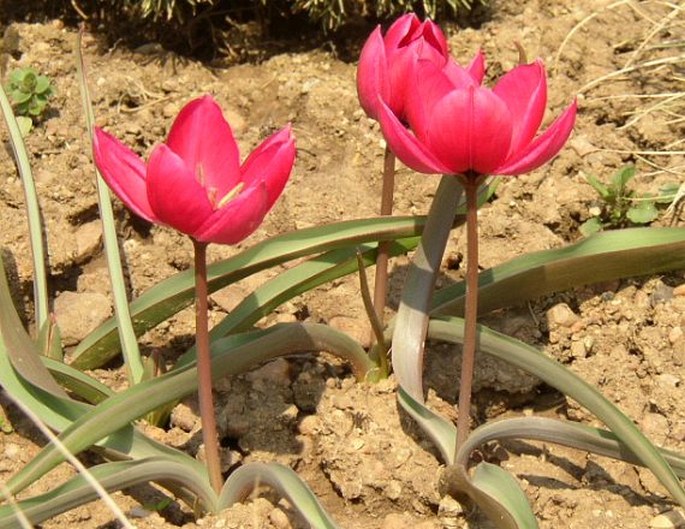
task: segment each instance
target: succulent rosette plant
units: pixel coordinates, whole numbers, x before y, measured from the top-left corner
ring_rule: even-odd
[[[146,163],[134,152],[110,134],[96,127],[94,133],[94,157],[104,179],[117,196],[137,215],[151,222],[168,225],[190,236],[197,241],[234,244],[249,236],[260,224],[283,190],[288,179],[295,159],[295,148],[290,125],[264,140],[241,165],[238,147],[228,123],[224,118],[219,106],[211,96],[207,95],[187,103],[173,123],[166,142],[155,146]]]

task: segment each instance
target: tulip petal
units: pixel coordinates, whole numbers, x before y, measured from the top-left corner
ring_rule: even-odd
[[[379,94],[386,102],[390,94],[390,88],[387,69],[388,69],[384,42],[379,25],[372,33],[365,43],[360,55],[357,71],[357,90],[360,103],[366,114],[376,120],[378,113],[377,104]]]
[[[241,168],[242,179],[247,189],[261,183],[265,186],[267,197],[267,212],[282,193],[293,167],[296,151],[290,125],[272,135],[259,145],[248,157]]]
[[[500,97],[507,105],[511,113],[513,122],[513,130],[509,156],[515,155],[522,149],[526,148],[533,139],[543,120],[547,99],[547,87],[545,71],[542,61],[538,60],[534,63],[518,66],[503,76],[493,89],[494,93]]]
[[[432,110],[439,101],[455,89],[445,71],[431,61],[422,60],[417,63],[413,78],[408,82],[404,79],[403,84],[408,85],[407,98],[405,108],[408,123],[416,135],[417,139],[422,142],[427,142],[427,131],[433,114]],[[416,88],[420,86],[420,90]]]
[[[379,106],[379,119],[384,137],[393,153],[407,166],[419,172],[430,174],[437,174],[451,172],[440,161],[427,150],[425,146],[418,141],[402,124],[385,103],[381,102]]]
[[[261,223],[269,209],[268,200],[268,192],[264,183],[260,183],[242,192],[235,198],[214,212],[195,232],[194,236],[198,241],[225,244],[236,244],[252,234]]]
[[[422,26],[420,21],[414,13],[408,13],[399,17],[388,29],[385,36],[384,41],[387,50],[395,49],[405,45],[417,38],[416,32],[421,31]]]
[[[150,206],[147,196],[145,177],[146,171],[146,165],[138,155],[122,143],[118,139],[95,126],[93,138],[93,150],[94,160],[104,180],[121,201],[138,216],[152,222],[158,221]]]
[[[483,52],[480,49],[470,64],[465,68],[471,76],[478,85],[482,84],[485,72],[485,57]]]
[[[224,117],[220,107],[212,97],[208,95],[194,100],[185,105],[173,123],[166,144],[184,161],[191,172],[196,172],[200,166],[206,187],[216,189],[219,195],[223,195],[238,184],[240,174],[239,169],[240,162],[238,148],[230,127]]]
[[[577,103],[575,100],[547,129],[544,133],[539,136],[523,150],[507,160],[503,165],[494,170],[492,174],[517,175],[531,171],[541,166],[556,155],[566,142],[573,128],[577,111]]]
[[[467,171],[473,171],[483,174],[488,174],[505,160],[508,152],[512,129],[511,116],[504,102],[488,89],[472,86],[466,89],[453,91],[442,99],[431,109],[432,117],[428,133],[429,139],[427,146],[439,161],[449,168],[451,173],[463,173]]]
[[[428,47],[436,50],[439,55],[444,58],[447,58],[448,54],[447,42],[444,34],[439,26],[430,20],[425,20],[422,24],[421,34]]]
[[[197,180],[195,174],[191,172],[183,159],[165,144],[160,144],[153,151],[149,159],[147,175],[147,193],[150,205],[159,221],[193,237],[196,231],[214,211],[206,191]]]

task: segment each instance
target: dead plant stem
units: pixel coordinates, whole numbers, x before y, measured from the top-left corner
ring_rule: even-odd
[[[211,359],[209,341],[208,316],[208,297],[206,251],[207,243],[200,242],[193,239],[195,259],[195,298],[196,320],[196,341],[198,384],[198,393],[201,423],[206,462],[211,486],[219,495],[223,484],[216,423],[212,389]]]

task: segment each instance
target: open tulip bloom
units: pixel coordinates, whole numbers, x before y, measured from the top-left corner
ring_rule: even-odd
[[[283,190],[291,172],[295,157],[295,148],[290,125],[268,138],[252,152],[242,164],[233,134],[218,105],[211,96],[204,96],[186,104],[173,123],[167,141],[154,147],[147,164],[140,157],[114,137],[98,128],[94,129],[93,148],[95,162],[105,181],[120,199],[137,215],[151,222],[168,225],[190,236],[195,250],[196,343],[199,403],[209,480],[214,490],[219,493],[223,483],[212,391],[211,356],[209,351],[206,252],[208,243],[234,244],[249,236],[260,224]]]
[[[95,162],[104,179],[117,196],[137,215],[151,222],[171,226],[198,241],[234,244],[249,236],[260,224],[281,193],[289,177],[295,158],[294,140],[289,126],[269,137],[251,153],[241,166],[238,148],[230,127],[224,118],[220,108],[211,96],[204,96],[188,103],[181,111],[172,126],[166,143],[157,145],[152,152],[147,164],[135,153],[114,137],[96,127],[94,133],[94,152]]]
[[[519,175],[539,167],[556,155],[568,138],[575,122],[576,106],[575,101],[540,135],[535,137],[544,116],[547,99],[546,75],[542,61],[518,66],[503,76],[492,90],[481,86],[481,77],[451,61],[441,69],[430,60],[419,60],[413,76],[402,80],[406,87],[405,111],[409,130],[385,100],[379,95],[379,120],[388,144],[398,158],[409,167],[423,173],[450,174],[478,173],[483,174]]]
[[[383,133],[389,147],[404,164],[417,171],[432,174],[444,174],[447,179],[459,178],[466,194],[467,254],[464,346],[460,381],[456,452],[466,439],[469,430],[471,390],[475,362],[478,273],[477,190],[486,175],[517,175],[536,169],[555,156],[568,139],[575,121],[576,102],[571,103],[543,133],[536,136],[544,116],[547,100],[547,84],[544,66],[541,60],[518,66],[502,77],[492,89],[482,86],[484,58],[479,52],[470,67],[464,68],[449,58],[442,66],[434,60],[419,57],[408,76],[396,81],[405,93],[401,116],[385,92],[378,91],[376,108]],[[433,237],[432,243],[443,235],[424,233],[424,237]]]

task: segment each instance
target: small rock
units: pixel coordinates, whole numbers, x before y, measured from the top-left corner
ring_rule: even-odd
[[[75,345],[82,341],[85,337],[111,315],[111,302],[105,295],[97,293],[79,293],[67,291],[59,295],[55,301],[54,306],[55,315],[59,326],[64,346]]]
[[[292,526],[288,517],[281,509],[275,508],[270,512],[268,516],[270,521],[276,529],[290,529]]]
[[[673,288],[672,294],[677,297],[681,297],[685,296],[685,283],[683,283]]]
[[[285,358],[278,358],[251,372],[246,375],[246,379],[254,382],[259,380],[282,386],[287,385],[291,382],[291,376],[292,376],[290,363]]]
[[[171,118],[175,117],[178,113],[179,112],[179,108],[177,104],[173,103],[168,103],[162,108],[162,113],[165,118]]]
[[[199,424],[199,418],[186,403],[180,403],[172,410],[170,418],[171,425],[175,426],[186,432],[192,432]]]
[[[570,350],[571,356],[576,359],[587,357],[587,351],[585,345],[583,341],[576,341],[571,344]]]
[[[660,385],[667,388],[675,388],[679,386],[681,379],[674,375],[665,373],[657,376],[657,379]]]
[[[547,317],[550,324],[562,327],[569,328],[579,321],[579,317],[573,312],[567,304],[564,303],[560,303],[550,308],[547,312]]]
[[[464,513],[463,506],[456,500],[450,496],[443,496],[438,507],[438,518],[443,528],[448,529],[454,529],[462,527],[464,519]]]
[[[674,296],[674,288],[667,285],[663,283],[658,283],[650,297],[650,300],[653,306],[659,303],[671,300]]]
[[[685,519],[682,514],[674,510],[657,515],[652,519],[649,524],[650,529],[679,529],[685,527]]]
[[[677,326],[670,330],[668,335],[668,339],[669,341],[672,345],[676,342],[681,338],[683,337],[683,330],[681,326]]]
[[[669,423],[667,418],[657,413],[647,413],[641,421],[642,430],[647,436],[658,444],[663,444],[668,436],[669,430]]]
[[[74,263],[80,265],[93,258],[99,251],[101,247],[103,234],[101,222],[97,220],[82,225],[77,229],[74,235],[76,246],[76,254],[74,257]]]

